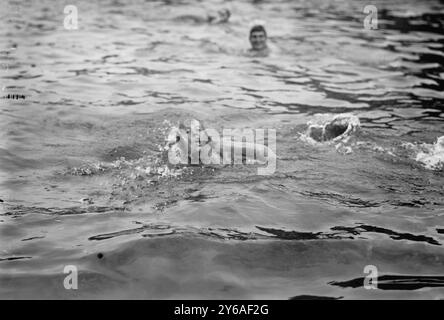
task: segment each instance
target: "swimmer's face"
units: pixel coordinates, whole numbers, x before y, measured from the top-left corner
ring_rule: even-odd
[[[254,31],[250,34],[250,38],[249,39],[253,50],[262,50],[266,48],[267,47],[266,43],[267,37],[264,31]]]

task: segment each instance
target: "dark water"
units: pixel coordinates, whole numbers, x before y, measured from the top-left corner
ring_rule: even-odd
[[[0,298],[281,298],[321,297],[340,298],[444,298],[444,146],[436,141],[444,135],[444,4],[440,1],[376,1],[380,28],[371,31],[363,28],[365,1],[257,1],[253,2],[141,1],[76,1],[79,13],[79,30],[65,30],[63,8],[69,1],[3,1],[1,5],[0,51],[2,97],[0,104],[1,137],[0,142]],[[272,176],[258,176],[254,167],[239,165],[213,168],[199,166],[168,170],[159,151],[171,126],[190,116],[202,120],[208,128],[274,128],[277,132],[277,169]],[[359,119],[360,129],[337,141],[318,143],[305,134],[309,123],[327,122],[339,113],[350,113]],[[262,58],[247,56],[249,23],[255,19],[266,20],[272,54]],[[226,6],[233,12],[229,23],[213,25],[176,18],[190,13],[200,15]],[[380,275],[378,291],[363,289],[364,267],[375,265]],[[64,266],[75,265],[79,271],[79,290],[64,290]]]

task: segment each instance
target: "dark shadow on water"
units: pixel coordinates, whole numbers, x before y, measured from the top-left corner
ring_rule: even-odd
[[[343,298],[342,296],[340,297],[333,297],[323,296],[305,295],[300,295],[292,297],[291,297],[287,300],[338,300]]]
[[[425,242],[432,245],[442,245],[436,239],[423,235],[415,235],[408,233],[402,233],[379,227],[366,225],[361,225],[354,227],[337,226],[330,229],[334,232],[310,232],[288,231],[279,229],[256,226],[256,228],[265,233],[249,232],[242,231],[231,228],[199,228],[187,226],[175,226],[163,224],[148,224],[141,227],[92,236],[88,240],[104,240],[120,236],[142,233],[142,237],[153,237],[170,235],[175,234],[187,234],[212,238],[216,240],[237,240],[241,241],[262,240],[279,240],[294,241],[327,240],[331,239],[340,240],[367,239],[361,236],[364,233],[380,233],[389,235],[392,240],[407,240],[417,242]]]
[[[389,235],[392,240],[406,240],[418,242],[425,242],[434,245],[442,245],[437,240],[431,237],[423,235],[416,235],[408,233],[402,233],[380,227],[361,224],[361,225],[353,227],[337,226],[330,228],[334,232],[330,233],[326,232],[309,232],[287,231],[278,229],[255,226],[260,230],[274,235],[274,238],[285,240],[309,240],[332,239],[352,239],[364,233],[379,233]]]
[[[381,290],[415,290],[423,288],[438,287],[444,287],[444,276],[440,276],[438,275],[434,276],[396,275],[384,275],[377,278],[377,288]],[[361,277],[346,281],[335,281],[329,282],[330,285],[337,286],[344,288],[356,288],[363,287],[365,278]]]
[[[360,225],[355,227],[346,227],[338,226],[331,228],[331,230],[340,231],[345,231],[352,234],[358,235],[366,232],[379,233],[389,235],[391,239],[396,240],[407,240],[419,242],[426,242],[433,245],[442,245],[438,241],[431,237],[423,235],[414,235],[410,233],[402,233],[398,232],[388,229],[380,227],[368,225]]]
[[[275,236],[275,238],[286,240],[304,240],[327,239],[340,239],[341,237],[330,234],[326,234],[322,232],[312,233],[314,232],[304,232],[290,231],[286,231],[278,229],[268,228],[256,226],[260,230],[266,232]],[[350,236],[349,239],[353,239]]]
[[[0,258],[0,262],[3,261],[9,261],[18,260],[29,259],[33,258],[28,256],[24,256],[22,257],[12,257],[4,258]]]

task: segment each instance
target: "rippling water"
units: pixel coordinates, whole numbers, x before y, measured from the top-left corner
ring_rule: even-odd
[[[2,1],[0,37],[1,88],[0,191],[0,298],[297,298],[304,295],[343,298],[444,298],[444,288],[444,145],[438,138],[444,136],[444,5],[442,1],[376,1],[379,21],[378,30],[363,29],[365,1],[256,1],[252,2],[182,1],[76,1],[79,14],[79,30],[65,30],[63,9],[70,1],[11,1]],[[171,126],[190,116],[202,120],[209,128],[273,128],[277,130],[277,170],[272,176],[258,176],[252,166],[190,167],[169,171],[159,151]],[[306,135],[309,124],[323,124],[342,112],[359,117],[360,129],[337,141],[317,142]],[[266,20],[272,52],[269,57],[252,57],[247,54],[249,23],[254,19]],[[213,25],[177,18],[188,14],[201,15],[227,6],[233,12],[229,23]],[[362,287],[365,265],[376,265],[380,277],[378,290],[367,290]],[[79,268],[79,290],[65,290],[63,268],[70,264]],[[7,99],[7,94],[25,95],[25,99]]]

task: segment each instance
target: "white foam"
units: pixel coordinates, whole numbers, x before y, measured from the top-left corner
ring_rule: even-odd
[[[415,160],[421,163],[428,169],[433,170],[440,170],[444,168],[444,136],[442,136],[437,139],[436,143],[432,144],[424,145],[425,150],[418,153]]]

